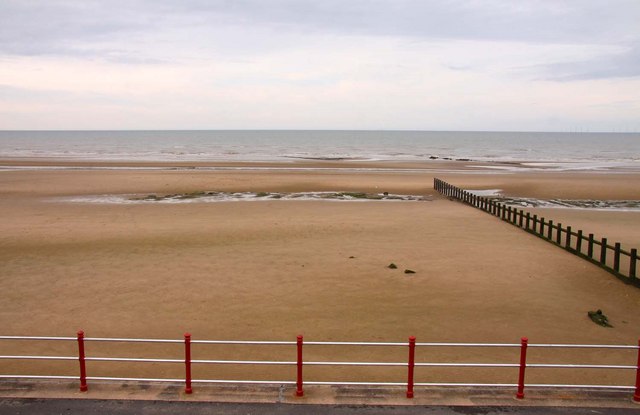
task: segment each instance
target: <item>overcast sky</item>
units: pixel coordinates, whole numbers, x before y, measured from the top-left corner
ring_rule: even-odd
[[[42,0],[0,0],[0,129],[392,129],[443,130],[600,131],[640,131],[640,0],[366,0]]]

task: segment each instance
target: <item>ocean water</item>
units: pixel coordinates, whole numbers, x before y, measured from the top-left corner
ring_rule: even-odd
[[[141,161],[260,161],[327,160],[368,160],[417,161],[435,159],[468,159],[476,161],[512,162],[553,163],[577,163],[596,167],[609,166],[640,168],[640,134],[635,133],[460,132],[396,131],[287,131],[0,131],[0,158],[52,158],[70,160]]]

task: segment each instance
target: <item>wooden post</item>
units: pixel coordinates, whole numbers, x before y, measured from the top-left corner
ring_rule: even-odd
[[[535,213],[533,216],[533,229],[531,229],[535,232],[533,233],[537,233],[537,227],[538,221],[537,216]]]
[[[550,240],[552,240],[553,224],[553,220],[549,220],[549,224],[547,238]]]
[[[559,221],[557,225],[557,230],[556,241],[559,246],[561,244],[562,232],[562,225]]]
[[[571,249],[571,242],[572,230],[571,226],[567,226],[566,233],[566,247],[567,249]]]
[[[530,228],[530,214],[528,211],[526,214],[526,230],[529,230]]]
[[[615,272],[619,272],[620,266],[620,258],[621,244],[618,242],[615,243],[614,254],[614,270]]]
[[[606,265],[607,244],[607,238],[602,238],[601,243],[601,249],[600,262],[602,265]]]
[[[520,209],[519,212],[519,227],[522,228],[523,228],[524,213],[523,210]]]
[[[578,230],[577,234],[577,238],[576,249],[577,253],[581,254],[582,244],[583,236],[583,232],[582,230]]]
[[[636,264],[638,257],[636,248],[634,248],[630,250],[630,261],[629,274],[629,278],[634,281],[637,277],[636,276]]]
[[[544,238],[545,228],[545,219],[543,216],[540,220],[540,230],[539,235],[543,236]]]
[[[593,259],[593,254],[594,238],[594,234],[592,233],[590,233],[588,237],[588,252],[587,254],[589,258]]]

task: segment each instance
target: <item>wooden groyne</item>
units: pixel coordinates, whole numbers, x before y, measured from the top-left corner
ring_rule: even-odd
[[[520,209],[506,205],[490,198],[475,195],[470,192],[452,185],[438,178],[434,178],[434,189],[443,195],[470,205],[495,216],[517,227],[543,239],[599,266],[625,282],[640,288],[640,281],[637,277],[637,267],[638,257],[637,248],[627,250],[623,249],[618,241],[611,245],[606,237],[598,239],[591,233],[586,233],[582,230],[575,230],[570,226],[563,227],[562,223],[556,223],[552,220],[547,220]]]

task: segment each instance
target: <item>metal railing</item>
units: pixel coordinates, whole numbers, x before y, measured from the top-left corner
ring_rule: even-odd
[[[640,339],[637,345],[544,344],[529,344],[527,338],[522,338],[520,343],[419,343],[413,335],[407,342],[336,342],[313,341],[304,342],[301,335],[294,341],[193,340],[188,332],[183,339],[86,338],[83,331],[79,331],[76,337],[14,336],[0,336],[0,341],[61,342],[77,342],[77,356],[27,355],[1,355],[0,360],[76,361],[79,366],[79,376],[51,375],[41,375],[18,373],[14,374],[2,373],[0,379],[37,379],[78,380],[80,391],[88,391],[88,381],[103,381],[184,383],[186,395],[193,392],[192,383],[229,384],[260,384],[295,385],[295,396],[304,396],[304,385],[406,386],[406,398],[414,398],[414,387],[506,387],[516,389],[516,398],[523,399],[525,388],[556,388],[599,389],[625,391],[634,391],[633,400],[640,402]],[[526,368],[547,369],[600,369],[636,371],[635,385],[573,384],[525,383]],[[636,350],[637,360],[624,365],[590,364],[567,364],[542,362],[532,363],[526,361],[528,348],[562,349]],[[193,359],[191,349],[192,344],[271,346],[296,346],[296,360],[242,360],[220,359]],[[302,350],[313,346],[375,347],[408,348],[407,360],[399,362],[349,361],[304,361]],[[192,365],[268,365],[297,367],[295,379],[272,380],[196,379],[192,376]],[[383,367],[406,367],[406,380],[389,382],[304,380],[303,368],[308,366]],[[465,383],[443,382],[415,382],[415,369],[425,367],[442,368],[519,369],[516,383]],[[416,348],[515,348],[520,350],[519,362],[416,362]],[[173,378],[91,376],[87,374],[86,362],[128,362],[185,364],[184,378]],[[159,358],[87,356],[84,348],[87,342],[182,344],[184,348],[184,358]]]
[[[587,235],[581,230],[574,231],[570,225],[564,228],[561,223],[556,223],[552,220],[546,220],[523,210],[499,202],[490,198],[479,196],[434,177],[434,189],[443,195],[456,199],[493,215],[511,224],[567,250],[572,253],[597,265],[614,275],[626,283],[640,287],[640,280],[637,275],[638,252],[636,248],[624,250],[618,241],[612,245],[608,243],[608,239],[604,237],[599,240],[591,233]],[[626,269],[622,268],[624,256],[628,265]],[[613,253],[612,258],[608,253]]]

